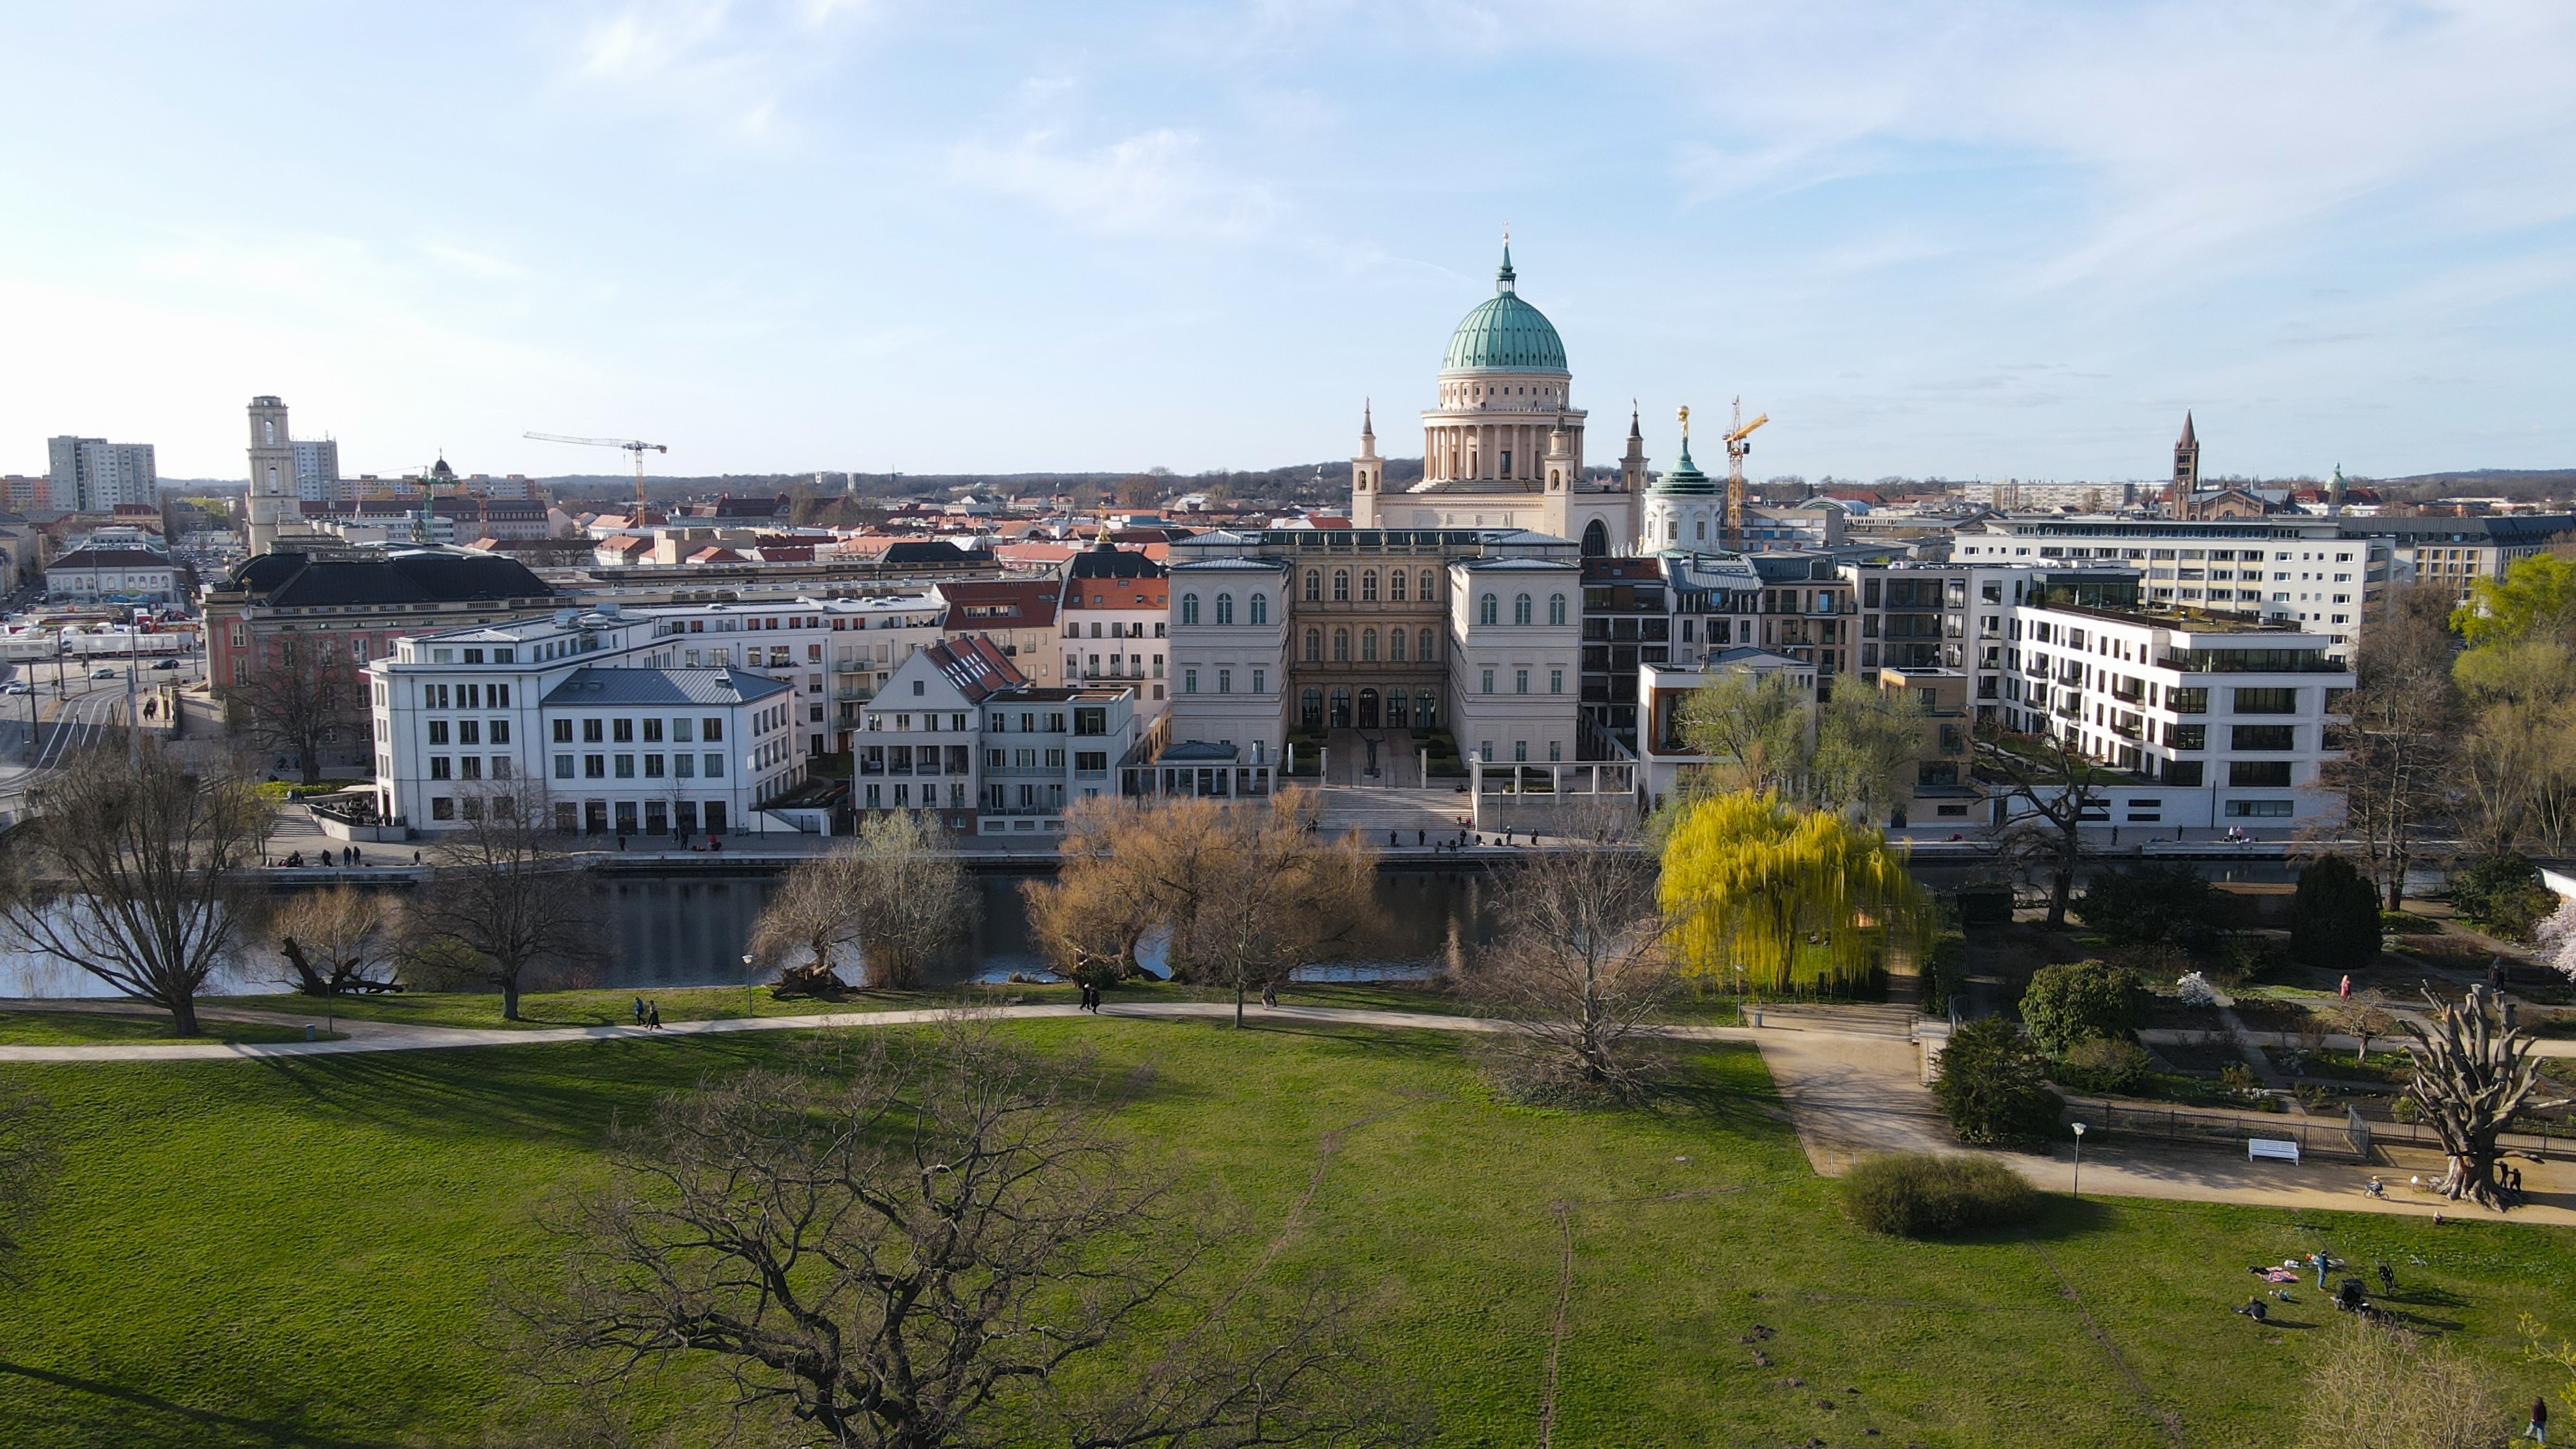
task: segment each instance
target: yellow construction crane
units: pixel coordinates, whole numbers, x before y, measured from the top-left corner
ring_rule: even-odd
[[[1724,439],[1728,457],[1728,474],[1724,528],[1726,545],[1741,552],[1744,538],[1743,508],[1744,502],[1743,460],[1750,450],[1749,435],[1768,421],[1767,413],[1759,415],[1748,423],[1741,418],[1741,396],[1734,400],[1733,425]]]
[[[668,446],[636,440],[571,436],[528,431],[522,435],[527,439],[579,445],[614,447],[628,451],[633,455],[636,474],[636,506],[639,519],[644,510],[646,501],[645,489],[644,456],[647,451],[667,454]]]

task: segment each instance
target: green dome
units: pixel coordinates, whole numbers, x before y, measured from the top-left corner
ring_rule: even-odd
[[[1556,329],[1539,310],[1516,296],[1516,281],[1506,246],[1497,279],[1495,296],[1480,304],[1459,323],[1446,347],[1441,372],[1486,371],[1568,373],[1564,349]]]
[[[1686,437],[1682,443],[1678,465],[1649,486],[1650,492],[1669,495],[1712,495],[1718,491],[1714,480],[1697,468],[1690,456]]]

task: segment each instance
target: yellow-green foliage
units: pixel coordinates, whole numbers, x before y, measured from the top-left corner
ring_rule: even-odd
[[[1837,990],[1858,983],[1875,967],[1888,940],[1914,937],[1928,919],[1921,892],[1880,832],[1830,813],[1791,807],[1769,793],[1735,792],[1697,801],[1678,817],[1664,845],[1660,891],[1677,959],[1685,973],[1770,991]]]

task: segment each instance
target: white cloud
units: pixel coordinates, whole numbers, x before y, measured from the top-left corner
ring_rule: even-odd
[[[667,109],[709,123],[721,137],[740,142],[781,142],[795,134],[785,108],[791,94],[827,76],[850,36],[873,10],[867,0],[629,0],[625,5],[595,16],[569,44],[568,78],[590,95],[645,109]]]
[[[1196,132],[1165,127],[1146,131],[1088,150],[1067,146],[1059,130],[1035,130],[1002,145],[968,143],[951,151],[951,177],[960,184],[1019,198],[1099,235],[1241,238],[1266,230],[1281,215],[1282,205],[1269,186],[1222,174],[1202,160],[1203,141]]]

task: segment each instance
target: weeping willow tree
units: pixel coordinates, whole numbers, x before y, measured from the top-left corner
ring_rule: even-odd
[[[1686,808],[1665,839],[1660,892],[1674,953],[1684,973],[1762,993],[1832,992],[1851,988],[1880,966],[1889,945],[1911,944],[1926,918],[1923,893],[1879,831],[1830,812],[1797,808],[1766,792],[1742,791],[1709,797]]]

